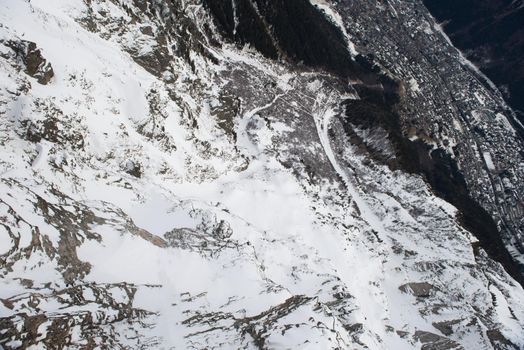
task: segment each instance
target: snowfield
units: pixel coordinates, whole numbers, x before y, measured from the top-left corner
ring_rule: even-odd
[[[26,348],[239,349],[524,349],[524,289],[481,250],[474,255],[475,238],[459,225],[454,207],[435,196],[419,176],[405,174],[375,162],[352,145],[341,127],[338,105],[350,96],[321,73],[294,71],[289,66],[265,59],[248,47],[210,46],[203,27],[212,23],[199,1],[184,1],[167,4],[127,0],[13,0],[0,2],[0,320],[0,348]],[[29,74],[24,54],[13,49],[15,42],[33,42],[52,67],[54,75],[45,85]],[[205,48],[183,54],[184,32]],[[335,11],[328,14],[341,22]]]

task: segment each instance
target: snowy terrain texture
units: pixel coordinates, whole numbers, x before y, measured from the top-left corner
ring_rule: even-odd
[[[131,0],[0,0],[0,348],[13,349],[524,349],[524,290],[501,266],[476,245],[476,237],[460,225],[455,207],[435,196],[421,176],[395,170],[377,161],[351,142],[341,125],[341,100],[359,100],[359,95],[327,73],[266,58],[248,45],[240,47],[223,39],[206,7],[199,0],[159,1]],[[392,151],[381,130],[354,129],[384,154]],[[336,24],[345,21],[325,0],[311,2]],[[408,88],[419,92],[425,83],[413,81]],[[348,41],[348,52],[355,55],[355,47]]]

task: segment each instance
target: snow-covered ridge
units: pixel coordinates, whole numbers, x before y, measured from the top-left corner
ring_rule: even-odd
[[[199,1],[176,1],[169,5],[143,1],[16,0],[0,3],[0,275],[0,345],[5,348],[97,347],[229,349],[246,348],[273,349],[407,349],[438,345],[469,349],[524,346],[524,290],[482,252],[474,254],[475,239],[456,222],[454,208],[433,195],[421,179],[375,163],[350,143],[339,124],[337,105],[348,93],[328,76],[314,72],[298,72],[226,43],[212,47],[208,36],[217,34]],[[33,41],[55,73],[46,85],[24,72],[23,64],[7,41]],[[168,27],[168,20],[185,25]]]

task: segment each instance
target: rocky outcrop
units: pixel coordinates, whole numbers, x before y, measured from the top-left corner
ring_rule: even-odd
[[[432,284],[425,282],[412,282],[400,286],[399,288],[402,292],[411,294],[417,297],[422,297],[420,298],[428,297],[430,296],[432,291],[436,289],[435,288]]]
[[[24,72],[38,81],[38,83],[45,85],[49,83],[54,76],[54,72],[50,62],[45,59],[42,54],[41,51],[34,42],[23,40],[17,41],[7,41],[5,44],[13,50],[24,66]]]
[[[464,350],[464,348],[458,343],[454,341],[449,339],[430,332],[424,331],[417,331],[414,336],[415,340],[416,340],[422,343],[421,349],[426,350],[447,350],[451,349]]]
[[[53,49],[56,37],[62,37],[71,57],[52,54],[56,83],[35,89],[13,50],[0,43],[0,72],[4,78],[0,91],[0,177],[0,248],[1,298],[0,302],[1,347],[158,349],[299,348],[329,349],[518,348],[524,344],[520,331],[524,324],[523,290],[501,265],[487,255],[477,239],[458,221],[456,208],[436,196],[422,177],[403,168],[393,133],[406,142],[421,142],[418,154],[431,170],[438,165],[421,156],[432,146],[451,152],[455,143],[444,144],[432,125],[458,125],[467,129],[462,120],[440,118],[423,102],[436,100],[440,91],[469,93],[477,85],[453,78],[454,88],[431,89],[448,75],[432,73],[448,63],[429,64],[428,73],[412,82],[403,70],[418,69],[429,46],[451,53],[449,44],[419,28],[409,29],[416,38],[422,35],[436,45],[413,48],[404,27],[429,20],[416,2],[322,1],[217,1],[203,6],[203,1],[90,0],[83,3],[55,0],[56,7],[40,1],[0,3],[0,35],[10,40],[22,32],[46,53]],[[452,168],[452,156],[441,158],[441,165],[454,175],[472,168],[454,153],[457,168]],[[381,49],[399,39],[398,46],[413,53],[413,61],[386,57],[396,51]],[[496,98],[477,90],[487,103],[497,104]],[[422,102],[413,97],[417,88],[426,92]],[[462,109],[464,101],[457,97],[448,104]],[[276,55],[264,51],[264,45],[275,48]],[[500,158],[492,147],[494,167]],[[293,15],[308,19],[308,28]],[[449,55],[452,68],[459,58]],[[244,19],[241,34],[236,19]],[[18,20],[22,13],[31,21]]]
[[[153,318],[153,313],[133,307],[133,300],[138,287],[124,283],[104,285],[90,283],[52,292],[45,288],[5,299],[0,299],[0,302],[12,312],[13,316],[0,318],[0,331],[2,335],[1,346],[6,349],[25,349],[34,346],[73,348],[94,348],[100,340],[104,338],[104,346],[113,347],[118,347],[119,332],[126,327],[138,329],[147,327],[147,322]],[[59,303],[63,306],[59,312],[44,312],[48,303]],[[71,308],[80,308],[84,310],[71,312]],[[154,338],[148,342],[154,344]]]

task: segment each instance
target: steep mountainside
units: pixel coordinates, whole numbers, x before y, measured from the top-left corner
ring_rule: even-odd
[[[523,233],[524,223],[524,146],[509,120],[514,116],[496,89],[453,48],[420,1],[228,0],[14,0],[0,2],[0,346],[6,349],[97,349],[522,349],[524,345]]]

